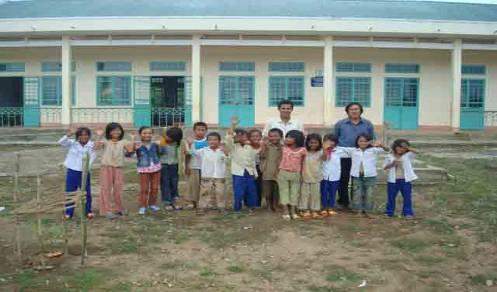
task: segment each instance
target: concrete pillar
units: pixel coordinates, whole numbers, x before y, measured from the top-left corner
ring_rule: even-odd
[[[201,117],[201,56],[201,48],[200,41],[201,35],[194,35],[192,38],[192,54],[191,59],[192,91],[192,122],[200,121]]]
[[[71,88],[72,84],[71,80],[72,66],[72,57],[70,39],[68,36],[62,36],[62,56],[61,60],[62,68],[62,79],[61,77],[62,85],[62,100],[61,121],[62,126],[69,126],[71,123]]]
[[[460,129],[460,118],[461,110],[460,106],[461,100],[461,82],[462,75],[461,71],[462,65],[462,43],[461,39],[458,39],[453,42],[454,47],[453,47],[451,56],[452,74],[452,89],[451,112],[451,127],[456,131]]]
[[[328,36],[324,39],[325,41],[323,66],[323,83],[324,97],[323,104],[324,102],[323,111],[323,126],[329,127],[332,122],[334,106],[335,102],[334,98],[333,77],[334,68],[333,67],[333,36]]]

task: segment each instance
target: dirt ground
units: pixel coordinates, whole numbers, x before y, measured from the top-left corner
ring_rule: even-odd
[[[131,161],[126,168],[126,183],[124,199],[128,214],[121,219],[112,221],[98,217],[89,222],[88,256],[84,266],[80,267],[80,227],[77,220],[68,223],[69,236],[68,253],[52,259],[43,256],[49,252],[64,250],[63,226],[60,213],[20,216],[16,227],[12,201],[13,179],[0,176],[0,205],[8,208],[0,214],[0,291],[304,291],[497,291],[497,160],[491,148],[454,149],[423,149],[422,159],[433,165],[446,168],[452,177],[451,181],[429,186],[414,186],[416,219],[410,221],[399,218],[387,219],[382,216],[386,198],[384,186],[379,186],[375,193],[376,210],[370,219],[347,212],[323,219],[284,221],[279,214],[260,209],[253,213],[212,212],[200,215],[191,210],[162,211],[144,216],[137,215],[137,178]],[[64,174],[61,165],[64,153],[58,148],[46,147],[34,148],[21,149],[22,173],[32,174],[43,168],[42,200],[47,202],[63,195]],[[25,204],[36,196],[35,179],[21,177],[20,201]],[[12,148],[4,146],[0,155],[1,172],[8,173],[12,166]],[[93,177],[94,209],[98,208],[98,177]],[[19,259],[14,252],[16,232],[21,239],[22,255]],[[37,218],[43,227],[41,237],[37,233]],[[402,206],[399,197],[397,210]],[[180,186],[184,195],[184,184]]]

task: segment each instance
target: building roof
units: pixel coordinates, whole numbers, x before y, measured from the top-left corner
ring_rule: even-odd
[[[480,21],[497,22],[497,5],[489,4],[452,3],[444,2],[380,0],[382,1],[364,0],[26,0],[20,1],[12,1],[0,2],[0,19],[19,18],[55,18],[78,17],[210,17],[271,17],[322,18],[361,18],[390,19],[428,20],[467,21]]]

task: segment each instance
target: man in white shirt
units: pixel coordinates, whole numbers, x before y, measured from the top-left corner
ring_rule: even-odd
[[[299,121],[295,119],[291,119],[291,114],[293,111],[294,105],[292,101],[288,100],[283,100],[278,103],[278,110],[280,114],[280,118],[274,118],[269,120],[266,124],[263,131],[263,136],[267,136],[270,129],[276,128],[280,129],[283,133],[283,137],[285,137],[286,133],[292,130],[298,130],[303,132],[304,130],[303,124]]]

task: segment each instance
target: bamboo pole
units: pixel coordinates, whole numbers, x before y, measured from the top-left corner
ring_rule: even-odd
[[[14,175],[14,184],[13,201],[15,208],[17,207],[19,190],[19,182],[20,160],[20,155],[17,151],[15,154],[15,160],[14,164],[15,168]],[[15,253],[19,261],[20,261],[22,256],[21,243],[21,237],[19,227],[19,217],[16,213],[15,218],[15,242],[16,240],[15,247]]]
[[[87,251],[86,247],[87,243],[87,224],[85,208],[86,204],[86,182],[88,177],[89,165],[89,153],[85,153],[83,157],[83,164],[82,162],[83,167],[81,185],[81,191],[80,202],[81,210],[80,214],[81,228],[81,265],[84,265],[85,258],[87,255]]]

